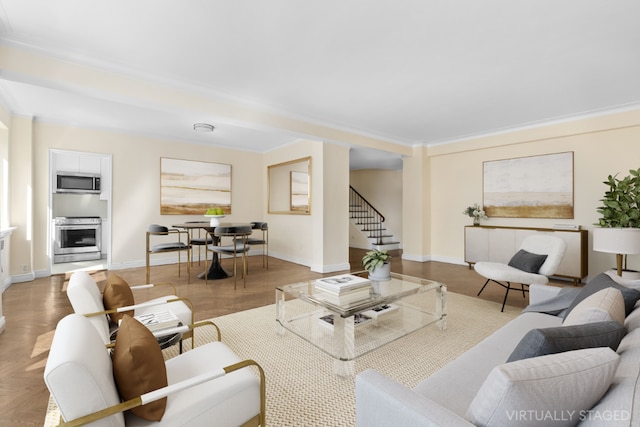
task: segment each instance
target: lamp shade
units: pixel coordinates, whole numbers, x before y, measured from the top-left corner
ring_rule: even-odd
[[[640,228],[610,228],[598,227],[593,229],[593,249],[594,251],[618,254],[640,254]]]

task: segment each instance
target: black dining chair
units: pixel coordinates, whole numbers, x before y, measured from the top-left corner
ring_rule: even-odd
[[[153,254],[169,252],[178,252],[178,275],[181,276],[181,251],[187,251],[187,267],[188,283],[190,283],[191,249],[190,251],[189,233],[185,230],[181,230],[167,227],[155,224],[153,224],[148,227],[146,234],[146,282],[150,283],[150,255]],[[173,240],[167,241],[167,237],[173,237],[177,237],[177,241]],[[158,241],[159,243],[152,244],[152,241]]]
[[[197,245],[198,249],[198,265],[200,265],[201,259],[202,249],[204,248],[206,257],[206,246],[213,244],[213,240],[211,236],[208,232],[201,228],[192,228],[188,230],[189,232],[189,238],[191,246],[191,260],[192,266],[194,259],[194,250]],[[196,223],[202,221],[187,221],[187,223]]]
[[[217,226],[214,231],[214,236],[218,237],[218,245],[208,245],[207,249],[220,255],[227,255],[233,257],[234,289],[237,289],[237,255],[242,254],[242,267],[243,287],[246,287],[247,260],[247,256],[250,246],[247,242],[248,237],[252,231],[251,226]],[[221,245],[222,237],[232,237],[232,243],[228,245]]]
[[[262,258],[263,268],[268,269],[268,224],[265,222],[251,222],[252,228],[252,234],[247,239],[247,244],[251,246],[262,245]],[[257,231],[262,233],[261,237],[251,237]]]

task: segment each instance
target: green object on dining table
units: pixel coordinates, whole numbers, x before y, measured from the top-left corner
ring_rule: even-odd
[[[216,207],[218,208],[210,208],[207,210],[205,215],[224,215],[224,212],[222,208]]]

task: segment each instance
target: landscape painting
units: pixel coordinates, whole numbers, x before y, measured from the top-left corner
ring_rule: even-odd
[[[160,173],[160,194],[161,215],[204,215],[208,208],[222,208],[225,215],[231,214],[231,165],[225,164],[167,158],[161,158]]]
[[[483,207],[488,217],[547,218],[574,218],[573,181],[573,152],[552,154],[484,162],[483,173]]]

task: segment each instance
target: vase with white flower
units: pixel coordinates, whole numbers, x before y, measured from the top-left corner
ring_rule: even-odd
[[[473,225],[476,226],[480,225],[480,219],[484,220],[488,219],[488,217],[483,209],[482,209],[477,203],[473,205],[466,208],[462,213],[472,218],[473,218]]]

